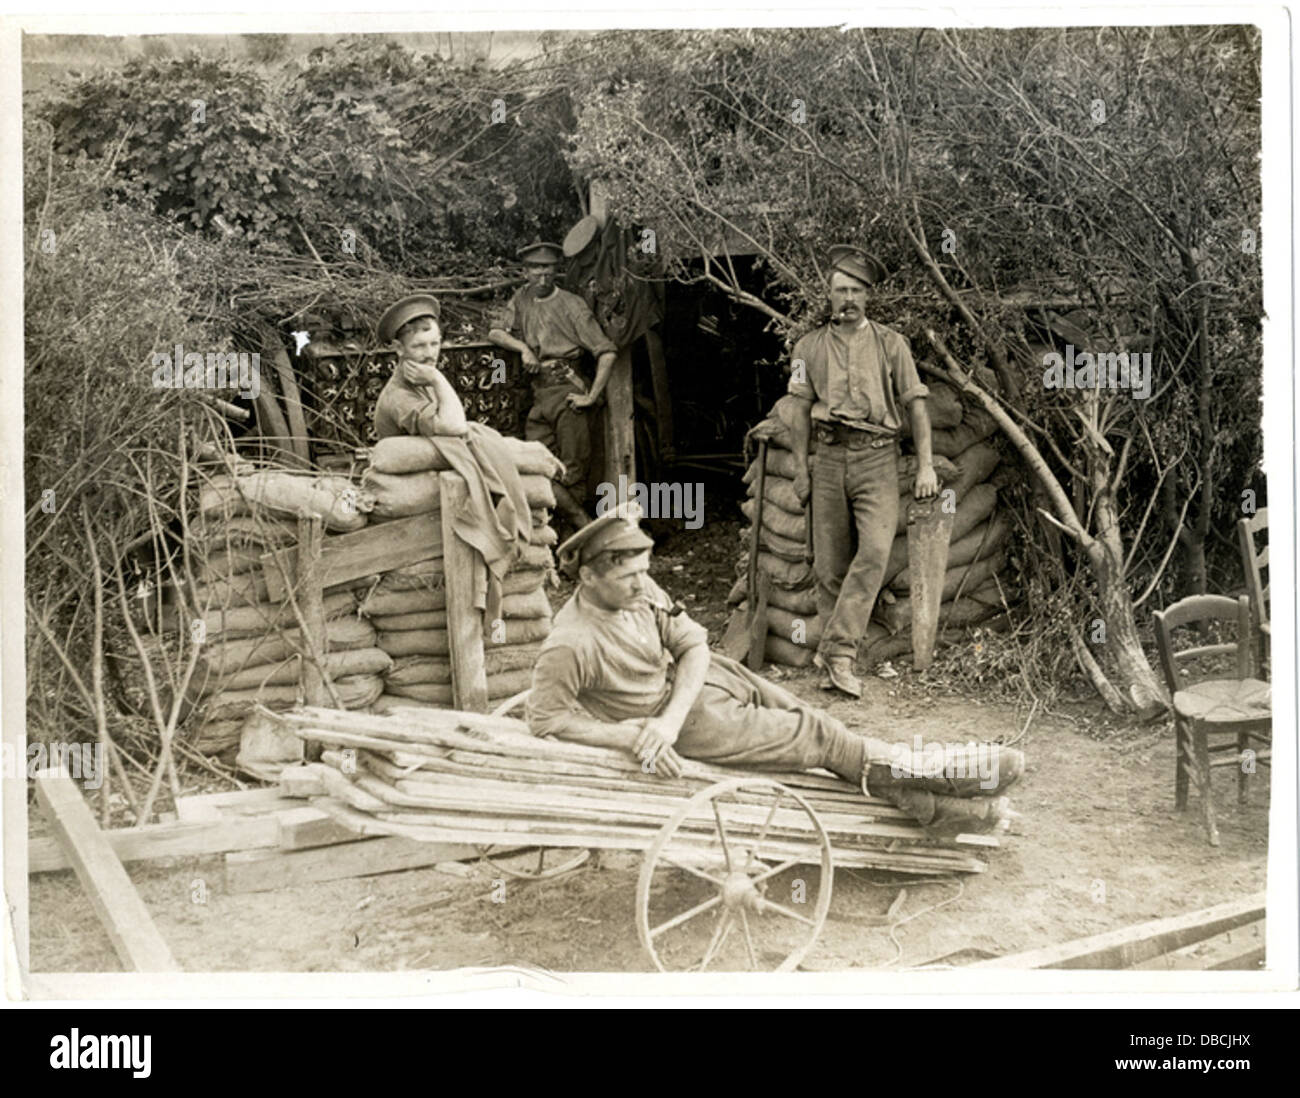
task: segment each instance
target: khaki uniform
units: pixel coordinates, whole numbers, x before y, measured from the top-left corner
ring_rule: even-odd
[[[868,319],[859,329],[845,333],[840,325],[827,325],[804,336],[794,347],[788,392],[814,402],[811,410],[813,454],[810,463],[814,563],[822,638],[819,650],[823,658],[855,657],[880,589],[898,520],[899,488],[897,471],[898,439],[907,404],[929,393],[920,380],[905,337]]]
[[[707,645],[707,631],[683,613],[670,614],[668,596],[647,578],[647,606],[635,611],[605,611],[584,598],[580,589],[557,614],[537,660],[526,714],[532,733],[542,736],[562,735],[568,719],[577,712],[608,723],[659,715],[671,695],[674,662],[695,645]],[[683,757],[736,766],[777,771],[824,767],[855,783],[860,779],[865,750],[874,760],[892,758],[890,745],[853,734],[840,722],[722,655],[713,652],[704,686],[686,718],[674,749]]]
[[[526,343],[544,366],[532,379],[533,403],[525,425],[525,438],[542,442],[566,467],[560,484],[580,491],[586,482],[591,450],[589,422],[585,411],[568,408],[567,396],[586,393],[574,371],[584,350],[595,357],[617,350],[580,297],[556,287],[548,297],[538,300],[532,287],[523,287],[512,296],[496,326]]]

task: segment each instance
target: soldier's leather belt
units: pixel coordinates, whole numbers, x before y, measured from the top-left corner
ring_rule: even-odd
[[[895,432],[878,432],[858,429],[840,422],[815,421],[814,425],[815,437],[819,445],[842,445],[850,449],[881,448],[892,446],[896,443],[898,436]]]
[[[585,389],[574,368],[580,360],[576,357],[572,359],[542,359],[538,370],[534,375],[534,385],[538,387],[548,387],[563,384],[576,382]]]

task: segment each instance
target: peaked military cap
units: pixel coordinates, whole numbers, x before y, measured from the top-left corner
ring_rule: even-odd
[[[597,236],[600,230],[600,223],[593,215],[587,215],[581,219],[569,230],[564,239],[562,249],[565,256],[571,258],[582,254]]]
[[[440,304],[437,299],[428,294],[418,293],[400,299],[386,310],[380,319],[377,330],[380,341],[385,344],[392,342],[396,336],[396,332],[407,322],[423,316],[430,316],[436,320],[440,317]]]
[[[640,509],[634,504],[616,507],[576,532],[557,549],[559,568],[569,579],[577,579],[579,567],[602,553],[615,550],[646,550],[653,547],[653,540],[639,528]]]
[[[518,250],[518,257],[525,262],[559,264],[564,257],[563,250],[560,245],[549,242],[536,241]]]
[[[839,271],[852,277],[866,285],[872,285],[884,280],[889,274],[883,263],[860,248],[853,245],[841,244],[830,247],[827,254],[829,273]]]

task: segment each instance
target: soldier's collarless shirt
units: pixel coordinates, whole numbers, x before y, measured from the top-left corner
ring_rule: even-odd
[[[547,736],[563,732],[568,719],[575,713],[611,723],[659,714],[671,694],[673,662],[695,644],[707,644],[707,630],[684,614],[670,615],[671,601],[658,585],[646,577],[646,605],[636,610],[609,611],[596,606],[579,591],[556,613],[553,629],[542,645],[534,671],[532,688],[527,705],[527,720],[533,734]]]
[[[402,376],[402,368],[400,360],[377,400],[373,415],[376,436],[381,439],[397,435],[432,435],[434,418],[440,406],[433,386],[413,385]]]
[[[512,296],[499,318],[497,326],[525,342],[540,360],[572,360],[585,350],[595,357],[617,349],[600,326],[583,298],[557,287],[546,298],[538,299],[532,287],[525,286]]]
[[[841,325],[827,324],[807,334],[797,342],[792,353],[792,372],[787,392],[813,402],[811,414],[813,421],[840,422],[859,429],[898,432],[902,425],[901,411],[914,399],[928,395],[928,389],[920,380],[906,338],[896,331],[867,319],[864,325],[846,333]]]

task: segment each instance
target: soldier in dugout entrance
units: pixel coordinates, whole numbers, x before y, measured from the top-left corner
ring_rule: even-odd
[[[823,635],[814,662],[827,673],[829,687],[858,698],[863,688],[854,671],[858,645],[867,628],[895,536],[899,509],[898,457],[903,413],[908,414],[918,463],[913,492],[917,500],[933,497],[939,489],[932,461],[930,420],[926,403],[927,387],[921,383],[905,336],[866,317],[867,288],[886,277],[884,265],[855,246],[838,244],[828,251],[831,321],[802,337],[794,347],[788,392],[799,400],[793,427],[794,489],[802,505],[810,503],[818,610]]]
[[[591,419],[586,412],[601,399],[613,366],[616,349],[582,298],[556,286],[557,267],[564,255],[559,245],[539,241],[519,251],[529,282],[512,296],[497,324],[489,331],[489,339],[499,346],[517,351],[532,377],[533,402],[525,427],[526,439],[542,441],[566,468],[553,485],[559,512],[578,529],[591,521],[582,503],[589,470],[591,450]],[[589,390],[576,370],[584,351],[596,358],[595,375]]]

